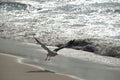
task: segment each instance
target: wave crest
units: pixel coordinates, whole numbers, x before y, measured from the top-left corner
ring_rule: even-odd
[[[25,10],[29,7],[30,8],[36,8],[32,6],[32,5],[18,2],[0,2],[0,9],[3,9],[8,11],[15,10]]]

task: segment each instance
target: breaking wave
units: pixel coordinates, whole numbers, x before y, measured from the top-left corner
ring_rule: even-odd
[[[81,50],[90,52],[94,52],[93,53],[105,56],[108,56],[120,58],[120,45],[119,47],[120,43],[119,41],[120,41],[120,40],[117,40],[112,41],[108,39],[107,40],[99,39],[80,39],[82,40],[78,39],[80,40],[75,40],[75,42],[71,45],[70,49],[71,48],[78,50]]]
[[[18,2],[0,2],[0,9],[3,10],[11,11],[14,10],[27,10],[28,6],[30,8],[34,8],[34,9],[36,8],[32,6],[32,5]]]

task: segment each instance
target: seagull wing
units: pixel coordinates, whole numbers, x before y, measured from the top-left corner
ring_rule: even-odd
[[[51,52],[52,51],[48,48],[42,43],[35,37],[33,38],[37,41],[36,42],[40,44],[42,48],[45,48],[43,49],[47,50],[47,52]]]
[[[57,52],[58,51],[64,48],[71,48],[72,47],[74,42],[76,41],[74,40],[72,40],[67,43],[63,45],[62,46],[55,49],[53,50]]]
[[[56,52],[66,47],[62,46],[60,47],[59,47],[53,50]]]

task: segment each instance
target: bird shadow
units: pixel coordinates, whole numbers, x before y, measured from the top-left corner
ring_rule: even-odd
[[[27,71],[27,73],[46,73],[44,72],[51,73],[55,73],[55,72],[48,70],[34,70],[32,71]]]

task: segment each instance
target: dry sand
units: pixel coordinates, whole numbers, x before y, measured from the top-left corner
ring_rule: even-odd
[[[62,75],[55,74],[54,72],[49,71],[45,70],[41,70],[35,67],[34,67],[27,65],[19,63],[18,64],[17,57],[7,56],[9,55],[4,55],[0,54],[0,80],[75,80],[75,79]]]

